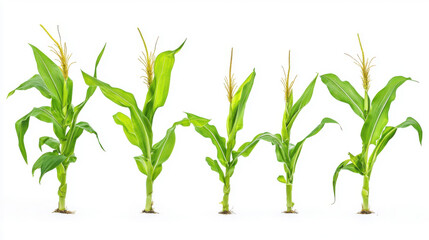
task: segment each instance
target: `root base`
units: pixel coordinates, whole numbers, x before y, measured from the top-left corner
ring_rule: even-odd
[[[283,213],[288,214],[298,214],[298,212],[294,210],[289,210],[291,211],[283,211]]]
[[[54,213],[69,214],[73,214],[76,212],[72,211],[64,210],[59,210],[57,207],[57,209],[52,212]]]
[[[158,212],[155,212],[153,209],[148,211],[144,210],[143,209],[142,213],[151,214],[158,214]]]
[[[358,214],[372,214],[375,213],[369,210],[360,210],[362,211],[358,212]]]
[[[220,214],[227,215],[232,214],[232,212],[230,211],[222,211],[218,213]]]

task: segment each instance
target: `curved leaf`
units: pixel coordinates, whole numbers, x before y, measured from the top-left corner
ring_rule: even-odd
[[[194,120],[190,122],[194,125],[196,131],[201,135],[206,138],[209,138],[215,146],[217,150],[217,157],[223,166],[226,166],[228,159],[226,152],[226,142],[225,138],[221,137],[218,132],[215,126],[211,125],[207,123],[210,120],[194,115],[195,114],[186,113],[188,117],[188,119],[192,119]],[[206,124],[203,125],[204,121]]]
[[[365,120],[364,107],[364,99],[355,89],[348,81],[341,81],[336,75],[332,74],[326,74],[321,76],[322,82],[327,86],[329,91],[334,98],[342,102],[347,103],[358,116]]]
[[[333,184],[334,202],[332,203],[335,203],[336,199],[336,185],[337,179],[339,175],[340,171],[344,169],[347,170],[357,173],[359,173],[359,169],[358,171],[353,164],[349,164],[350,160],[350,159],[343,161],[337,168],[333,176]]]
[[[248,157],[252,151],[260,140],[264,140],[271,143],[276,146],[279,146],[280,148],[284,148],[281,138],[280,134],[275,134],[275,135],[268,132],[264,132],[266,133],[257,134],[252,141],[244,143],[238,150],[233,152],[233,157],[234,159],[239,157],[240,156]]]
[[[138,167],[139,171],[146,175],[147,175],[149,167],[149,163],[147,158],[141,155],[134,157],[134,158]]]
[[[378,92],[372,101],[371,107],[367,117],[361,131],[361,136],[364,146],[368,147],[371,144],[376,144],[376,142],[379,138],[388,122],[388,114],[391,104],[396,96],[396,90],[406,81],[412,79],[399,76],[392,78],[383,89]]]
[[[82,73],[84,78],[87,85],[100,87],[103,94],[110,100],[120,106],[129,108],[134,131],[139,144],[138,145],[141,150],[145,156],[151,156],[152,137],[153,137],[151,124],[145,116],[139,109],[136,101],[133,94],[130,93],[118,88],[115,88],[99,80],[94,78],[83,72]]]
[[[297,161],[302,149],[304,142],[309,138],[315,135],[328,123],[334,123],[339,125],[339,123],[334,120],[330,118],[324,118],[319,125],[302,140],[299,142],[293,147],[291,149],[289,153],[290,157],[290,163],[289,163],[291,167],[292,173],[295,172],[295,169]]]
[[[186,118],[182,120],[174,123],[173,126],[168,129],[166,133],[166,136],[152,147],[152,156],[151,160],[152,162],[152,166],[156,167],[162,165],[170,156],[174,148],[175,142],[175,129],[177,125],[188,126],[190,126],[190,121]],[[155,179],[155,177],[152,178]]]
[[[44,145],[45,144],[58,152],[60,152],[60,142],[58,140],[48,136],[44,136],[44,137],[39,138],[39,148],[42,152],[42,145]]]
[[[39,184],[44,174],[54,169],[59,165],[66,160],[66,157],[62,155],[58,155],[58,153],[56,152],[49,152],[44,154],[35,162],[33,166],[32,171],[33,177],[35,171],[40,168],[41,172],[39,180]]]
[[[53,123],[55,128],[55,126],[61,128],[60,125],[52,114],[51,112],[51,108],[46,106],[43,107],[37,108],[33,108],[29,113],[20,119],[15,123],[15,127],[18,138],[19,146],[22,155],[26,163],[27,163],[27,156],[25,147],[24,142],[24,137],[27,130],[28,130],[29,122],[31,116],[35,117],[40,120],[49,123]]]
[[[222,169],[220,167],[217,161],[210,158],[211,157],[206,157],[206,161],[212,170],[218,173],[219,175],[219,180],[224,183],[225,182],[224,178],[224,174]]]
[[[40,76],[41,75],[36,74],[31,78],[17,87],[17,88],[10,92],[9,93],[7,97],[9,97],[15,93],[15,91],[20,90],[26,90],[34,87],[34,88],[38,89],[41,94],[47,98],[51,99],[51,94],[49,90],[43,80]]]
[[[279,175],[277,178],[277,180],[281,183],[285,183],[286,185],[286,180],[284,176],[283,175]]]
[[[84,130],[90,133],[95,134],[95,135],[100,146],[103,150],[104,151],[105,151],[103,147],[100,142],[98,135],[98,133],[88,124],[90,123],[84,122],[80,122],[76,124],[76,127],[82,128]]]
[[[165,103],[168,95],[171,75],[172,70],[175,60],[175,55],[182,48],[186,41],[186,39],[176,50],[172,51],[166,51],[161,53],[156,57],[154,65],[154,79],[151,85],[147,94],[143,111],[144,115],[149,119],[150,123],[152,123],[153,117],[158,107],[162,107]]]
[[[369,176],[371,172],[374,164],[378,156],[390,140],[395,134],[398,128],[405,128],[411,126],[418,132],[419,140],[420,144],[422,144],[422,140],[423,134],[422,129],[419,123],[414,119],[410,117],[409,117],[403,122],[395,127],[387,126],[384,130],[373,151],[369,159]]]
[[[114,115],[113,116],[115,123],[122,126],[125,134],[130,143],[138,147],[138,141],[134,131],[131,119],[126,115],[120,112],[119,112]]]

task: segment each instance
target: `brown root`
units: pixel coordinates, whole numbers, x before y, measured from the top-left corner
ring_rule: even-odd
[[[358,214],[372,214],[375,213],[369,210],[360,210],[362,211],[358,212]]]
[[[64,210],[59,210],[57,207],[57,209],[52,212],[54,213],[69,214],[73,214],[76,212],[72,211]]]
[[[224,211],[219,212],[219,214],[227,215],[232,214],[232,213],[233,212],[229,211],[224,210]]]
[[[151,214],[158,214],[158,212],[156,212],[152,209],[148,211],[144,210],[143,209],[142,213]]]
[[[289,210],[291,211],[283,211],[283,213],[290,214],[298,214],[298,212],[294,210]]]

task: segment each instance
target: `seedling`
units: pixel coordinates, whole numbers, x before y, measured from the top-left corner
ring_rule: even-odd
[[[34,108],[26,115],[17,121],[15,126],[18,137],[20,151],[27,164],[27,154],[24,142],[24,137],[29,125],[30,117],[34,117],[44,122],[52,123],[54,132],[57,138],[48,136],[44,136],[39,139],[39,147],[41,151],[44,144],[53,150],[42,154],[34,164],[32,170],[33,175],[36,170],[40,169],[41,173],[39,179],[39,184],[44,174],[56,168],[58,178],[60,185],[58,192],[59,198],[58,208],[54,212],[65,213],[72,213],[67,211],[65,202],[67,190],[67,185],[66,178],[69,165],[77,160],[74,152],[77,139],[79,138],[84,131],[95,134],[100,145],[97,132],[86,122],[77,122],[78,115],[96,89],[95,87],[88,87],[85,100],[75,107],[72,104],[73,82],[69,76],[70,60],[71,54],[68,54],[66,42],[62,43],[60,34],[58,42],[41,24],[41,26],[55,44],[50,50],[58,57],[59,67],[40,50],[34,46],[30,44],[36,61],[39,74],[35,75],[8,94],[8,98],[17,90],[26,90],[32,88],[36,88],[45,97],[51,100],[51,105]],[[96,60],[94,75],[95,78],[97,74],[97,67],[105,49],[105,45]]]
[[[220,136],[215,126],[208,124],[198,126],[192,121],[196,131],[204,137],[209,138],[217,149],[217,161],[209,157],[206,157],[206,161],[212,170],[219,174],[219,180],[224,184],[223,191],[222,210],[219,214],[230,214],[229,202],[230,186],[230,179],[234,172],[235,167],[238,161],[238,157],[243,154],[232,150],[234,149],[236,142],[236,135],[239,130],[243,128],[243,120],[246,103],[253,85],[254,79],[256,74],[254,70],[236,91],[236,83],[232,71],[233,50],[231,50],[231,56],[228,77],[225,77],[225,87],[227,91],[227,96],[229,103],[229,114],[227,120],[227,127],[228,139],[226,142],[225,138]],[[196,123],[203,122],[208,122],[208,120],[188,113],[188,118],[193,119]],[[220,167],[223,166],[224,170]]]
[[[90,86],[99,87],[105,97],[118,105],[129,109],[130,116],[120,112],[113,115],[115,123],[123,127],[124,132],[129,142],[138,147],[142,151],[141,155],[134,157],[138,168],[140,172],[147,176],[146,181],[146,204],[143,213],[155,213],[152,207],[153,203],[152,198],[154,181],[158,177],[162,170],[162,165],[170,156],[173,150],[175,142],[175,129],[177,125],[190,126],[190,120],[186,118],[180,121],[174,123],[172,127],[168,129],[164,138],[154,145],[152,130],[153,120],[156,110],[165,104],[169,90],[170,78],[175,59],[175,54],[180,51],[185,42],[184,42],[175,50],[162,52],[155,59],[155,50],[149,53],[146,43],[139,29],[138,29],[145,48],[143,55],[139,59],[143,64],[145,73],[144,77],[148,90],[143,110],[139,108],[134,95],[121,89],[113,87],[83,72],[85,82]],[[205,122],[195,122],[196,125],[205,124]]]
[[[302,149],[303,145],[307,139],[315,135],[328,123],[334,123],[338,124],[336,121],[330,118],[324,118],[319,125],[302,140],[295,145],[291,143],[291,136],[290,138],[293,123],[303,108],[308,104],[311,99],[318,74],[310,83],[299,99],[294,104],[293,99],[293,85],[296,79],[290,81],[290,50],[289,52],[289,64],[287,74],[283,67],[283,71],[285,76],[282,80],[284,91],[285,108],[283,117],[281,134],[272,134],[268,132],[265,132],[258,135],[251,141],[244,144],[239,148],[238,153],[239,155],[248,156],[260,140],[264,140],[271,143],[275,146],[277,161],[283,164],[285,175],[278,176],[277,180],[286,185],[286,205],[287,209],[284,213],[297,213],[293,208],[294,204],[292,200],[292,189],[295,171],[298,159]]]
[[[363,199],[361,214],[368,214],[372,213],[369,207],[369,183],[373,167],[376,160],[379,155],[389,141],[395,134],[398,128],[403,128],[411,126],[418,132],[420,145],[422,142],[422,128],[416,120],[410,117],[400,124],[396,126],[387,126],[388,122],[388,115],[391,104],[396,97],[396,90],[405,82],[415,80],[401,76],[396,76],[391,79],[383,89],[379,91],[371,101],[369,96],[370,80],[371,82],[369,71],[373,67],[372,63],[373,59],[365,58],[364,52],[359,35],[358,36],[359,43],[362,56],[357,55],[357,59],[352,57],[355,62],[360,68],[362,76],[361,75],[364,91],[364,97],[362,97],[348,81],[341,81],[335,74],[326,74],[321,76],[322,81],[327,86],[329,91],[334,98],[349,105],[352,109],[364,122],[361,132],[362,146],[362,152],[356,155],[349,153],[349,159],[345,160],[337,168],[333,177],[333,185],[334,199],[336,194],[336,181],[341,170],[348,170],[363,176],[363,185],[361,194]]]

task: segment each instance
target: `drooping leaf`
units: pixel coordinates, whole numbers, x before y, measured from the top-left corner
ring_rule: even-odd
[[[15,91],[20,90],[26,90],[34,87],[34,88],[38,89],[40,93],[44,96],[49,99],[51,98],[51,94],[49,90],[43,80],[40,76],[41,75],[36,74],[31,78],[17,87],[17,88],[10,92],[9,93],[7,97],[9,97],[15,93]]]
[[[388,122],[388,114],[391,104],[396,96],[396,90],[406,81],[412,79],[399,76],[392,78],[387,84],[384,88],[377,93],[372,101],[371,108],[366,119],[361,132],[361,136],[364,146],[368,147],[371,144],[376,144],[376,142],[380,137],[384,129]]]
[[[233,98],[231,102],[229,114],[227,120],[227,127],[228,137],[227,148],[228,152],[232,151],[235,145],[236,134],[239,130],[243,128],[243,121],[246,104],[252,88],[256,74],[254,69],[253,71],[238,89]]]
[[[49,152],[44,154],[35,162],[33,166],[32,171],[33,177],[35,171],[40,168],[41,172],[39,180],[39,184],[44,174],[54,169],[64,161],[68,157],[61,155],[60,155],[56,152]]]
[[[334,202],[332,203],[335,203],[336,199],[336,185],[337,179],[341,170],[345,169],[349,170],[353,172],[355,170],[352,166],[346,167],[347,166],[349,165],[350,159],[343,161],[337,168],[333,176],[333,184]]]
[[[82,72],[84,78],[87,85],[94,86],[98,86],[101,90],[104,95],[110,100],[120,106],[124,107],[129,108],[131,116],[131,121],[133,125],[134,132],[138,141],[138,145],[141,150],[145,156],[150,156],[151,152],[152,140],[152,130],[151,125],[149,121],[139,109],[135,100],[134,95],[121,89],[112,87],[110,85],[103,82],[90,76],[86,73]]]
[[[146,99],[143,111],[144,115],[149,119],[150,123],[152,123],[153,117],[158,107],[162,107],[165,103],[168,95],[171,75],[172,70],[175,60],[175,55],[182,48],[186,41],[186,39],[176,50],[170,51],[166,51],[161,53],[156,57],[154,65],[154,79],[152,83],[146,96]]]
[[[17,134],[19,143],[19,147],[22,155],[26,163],[27,163],[27,156],[25,147],[24,142],[24,138],[25,134],[28,129],[30,118],[31,116],[35,117],[40,120],[49,123],[53,123],[55,128],[55,126],[56,126],[60,128],[60,122],[59,124],[53,115],[52,115],[50,107],[45,106],[43,107],[37,108],[33,108],[29,113],[20,119],[16,122],[15,127]]]
[[[244,143],[238,150],[233,152],[233,158],[239,158],[237,157],[242,156],[246,157],[249,156],[252,151],[260,140],[264,140],[271,143],[276,146],[279,146],[280,148],[284,148],[281,138],[280,134],[275,134],[275,135],[268,132],[264,132],[266,133],[257,134],[252,141]]]
[[[42,145],[44,145],[45,144],[58,152],[60,152],[60,144],[58,140],[48,136],[44,136],[44,137],[39,138],[39,148],[42,152]]]
[[[228,159],[226,152],[226,142],[225,138],[221,137],[218,132],[215,126],[211,125],[207,123],[210,120],[195,115],[193,114],[187,113],[188,119],[192,119],[194,120],[190,122],[194,125],[196,131],[201,135],[206,138],[209,138],[215,146],[217,150],[217,157],[223,166],[226,166]],[[204,121],[206,124],[203,125]]]
[[[222,169],[220,167],[217,161],[210,158],[211,157],[206,157],[206,161],[212,170],[218,173],[219,175],[219,180],[224,183],[225,182],[224,178],[224,174]]]
[[[403,122],[395,127],[387,126],[384,130],[373,151],[369,159],[369,169],[370,173],[371,173],[373,166],[378,156],[390,140],[395,134],[398,128],[405,128],[411,126],[417,131],[419,138],[420,145],[422,143],[422,139],[423,135],[422,129],[419,123],[414,119],[410,117],[409,117]]]
[[[348,81],[341,81],[336,75],[332,74],[326,74],[321,76],[322,82],[327,86],[329,91],[334,98],[349,105],[356,114],[360,117],[365,120],[364,107],[364,99],[355,89]]]
[[[98,133],[86,122],[80,122],[76,124],[76,127],[82,128],[84,130],[90,133],[95,134],[95,135],[100,146],[103,150],[104,151],[105,151],[103,147],[100,142],[98,135]]]

